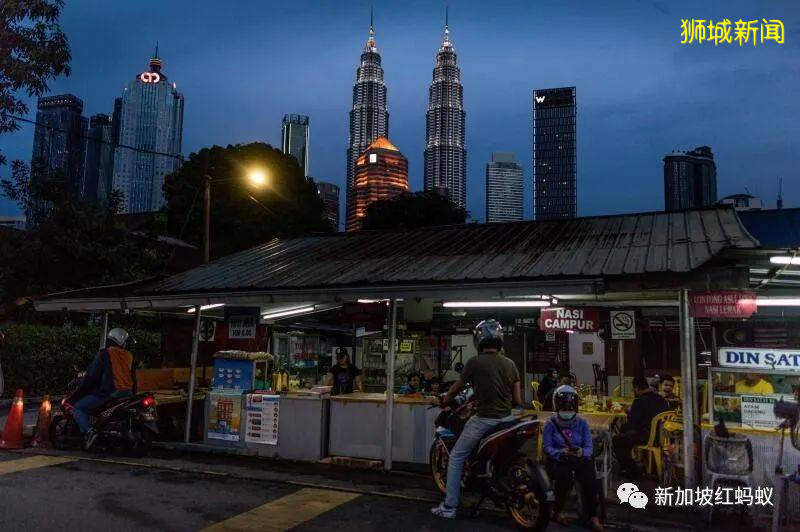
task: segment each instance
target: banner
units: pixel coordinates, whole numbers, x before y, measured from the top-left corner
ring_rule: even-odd
[[[768,369],[800,372],[800,350],[789,350],[748,347],[725,347],[718,350],[718,362],[720,366],[737,368]]]
[[[228,441],[236,442],[240,441],[241,408],[242,398],[239,394],[210,393],[210,406],[208,414],[208,418],[207,435],[209,439],[218,439]]]
[[[541,310],[539,325],[540,329],[547,332],[571,330],[577,332],[597,332],[599,329],[599,310],[591,308],[546,308]]]
[[[272,445],[277,445],[278,441],[279,415],[280,395],[247,394],[246,421],[246,428],[245,441],[253,443]]]
[[[755,293],[747,291],[719,291],[715,292],[691,292],[690,297],[690,315],[696,318],[741,319],[751,317],[757,310]]]
[[[791,401],[794,399],[790,396],[781,396],[777,398],[773,396],[749,395],[741,395],[741,424],[742,428],[775,430],[782,420],[777,419],[774,413],[774,404],[780,399]]]

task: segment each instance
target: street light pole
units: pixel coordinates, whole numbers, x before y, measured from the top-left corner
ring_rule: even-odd
[[[210,260],[210,221],[211,199],[211,177],[208,173],[208,153],[206,153],[204,157],[204,169],[203,173],[204,187],[204,205],[203,228],[203,245],[204,255],[203,262],[207,264]]]

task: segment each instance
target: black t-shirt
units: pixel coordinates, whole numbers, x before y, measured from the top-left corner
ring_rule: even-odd
[[[355,378],[361,374],[360,370],[351,364],[345,368],[336,363],[329,371],[333,376],[333,384],[331,392],[332,395],[347,394],[353,393],[354,389],[354,384]]]

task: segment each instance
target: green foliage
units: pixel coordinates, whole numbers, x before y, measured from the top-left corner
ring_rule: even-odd
[[[33,325],[29,324],[12,324],[2,328],[5,337],[0,343],[0,361],[4,373],[6,395],[13,394],[16,389],[22,388],[27,396],[63,393],[66,386],[80,371],[84,371],[98,351],[102,328],[96,326],[82,327]],[[161,359],[160,334],[144,330],[128,329],[137,342],[132,351],[137,360],[142,362],[143,367],[160,367]]]
[[[210,237],[212,258],[219,257],[263,243],[274,237],[294,237],[331,229],[323,217],[324,207],[313,182],[305,178],[295,159],[264,143],[253,143],[244,145],[215,146],[190,155],[180,169],[165,179],[164,190],[169,234],[202,248],[203,194],[205,174],[211,178],[211,222]],[[254,187],[247,180],[248,171],[255,168],[261,169],[267,176],[267,187]]]
[[[447,198],[433,191],[418,192],[402,194],[391,199],[373,202],[367,208],[363,224],[364,230],[403,231],[432,226],[463,224],[468,214],[465,209],[454,204]]]
[[[0,250],[0,282],[4,285],[7,298],[11,298],[136,280],[161,273],[165,257],[158,251],[155,233],[130,234],[115,216],[119,198],[112,198],[108,207],[82,201],[73,197],[58,177],[44,171],[38,163],[33,164],[33,175],[25,164],[18,161],[13,164],[13,179],[0,182],[3,195],[17,202],[22,210],[32,214],[36,227],[19,238],[19,245],[12,250]]]
[[[62,74],[69,75],[70,48],[66,37],[59,27],[58,20],[63,4],[63,0],[3,0],[0,4],[0,134],[18,129],[20,124],[8,115],[25,116],[28,112],[28,107],[20,96],[24,93],[29,97],[42,96],[48,89],[48,81]],[[5,159],[0,152],[0,165],[5,164]]]

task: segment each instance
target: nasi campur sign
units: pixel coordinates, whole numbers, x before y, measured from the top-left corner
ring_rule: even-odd
[[[541,310],[539,325],[540,329],[547,332],[560,331],[591,332],[597,332],[599,329],[599,310],[591,308],[547,308]]]
[[[718,360],[720,366],[747,369],[769,369],[789,371],[800,371],[800,350],[788,350],[764,348],[742,347],[727,347],[719,349]]]

